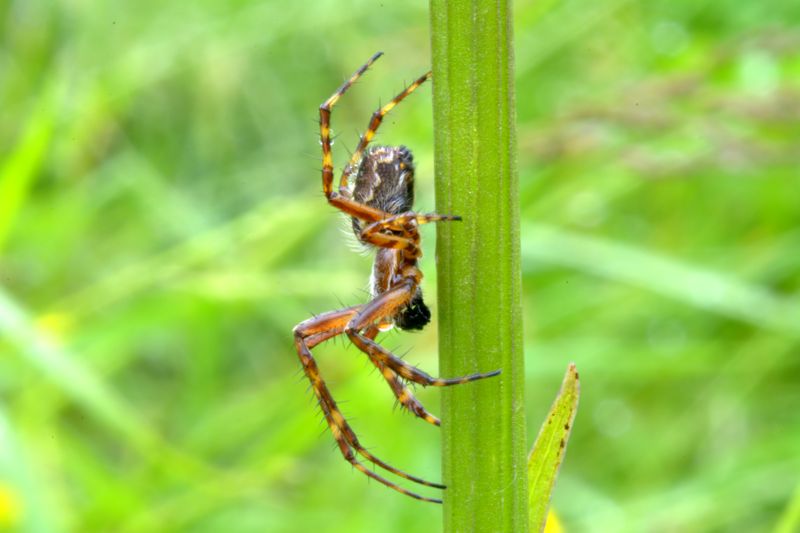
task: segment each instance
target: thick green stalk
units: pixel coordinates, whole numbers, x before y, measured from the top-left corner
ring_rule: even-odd
[[[492,531],[525,532],[528,527],[521,301],[518,188],[515,155],[511,0],[431,0],[437,212],[464,216],[462,222],[438,224],[437,251],[440,353],[441,375],[452,376],[502,369],[501,376],[449,388],[443,392],[443,475],[448,488],[445,494],[444,517],[445,531]]]

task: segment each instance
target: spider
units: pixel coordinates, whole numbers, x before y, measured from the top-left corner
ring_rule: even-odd
[[[329,98],[320,107],[320,140],[322,148],[322,182],[324,194],[330,204],[351,217],[353,232],[360,242],[375,250],[375,256],[370,283],[371,302],[325,313],[300,323],[293,330],[297,353],[329,427],[344,458],[365,475],[399,492],[419,500],[441,504],[441,499],[425,497],[402,487],[363,465],[363,460],[405,479],[425,486],[444,489],[444,485],[410,475],[384,462],[362,446],[341,412],[320,373],[311,351],[315,346],[338,335],[345,335],[379,370],[402,407],[432,425],[439,426],[441,421],[426,410],[405,385],[405,381],[427,386],[447,386],[460,384],[497,375],[499,370],[446,379],[433,377],[396,356],[375,341],[377,334],[395,327],[405,330],[420,330],[430,321],[430,311],[424,302],[420,285],[423,275],[416,263],[421,256],[419,225],[433,222],[462,220],[459,216],[417,213],[411,210],[414,197],[414,166],[411,152],[404,146],[368,146],[386,114],[432,76],[430,71],[417,79],[389,102],[373,113],[367,129],[341,175],[338,191],[334,191],[330,125],[331,110],[341,97],[383,53],[378,51],[363,65]],[[348,181],[354,173],[354,185]]]

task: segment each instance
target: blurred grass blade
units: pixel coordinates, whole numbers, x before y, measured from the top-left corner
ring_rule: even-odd
[[[190,238],[172,247],[102,276],[99,280],[51,304],[51,312],[66,312],[79,318],[136,294],[172,283],[180,286],[190,272],[219,257],[235,257],[240,251],[254,248],[260,243],[267,244],[260,249],[259,269],[269,268],[320,227],[328,213],[323,203],[309,199],[293,200],[282,198],[271,198],[240,216]],[[291,232],[284,231],[288,227],[297,228]]]
[[[578,373],[574,364],[570,364],[566,373],[560,390],[541,429],[528,459],[529,515],[529,528],[531,532],[543,531],[547,517],[547,513],[558,471],[563,460],[568,439],[572,428],[578,405],[580,389]]]
[[[763,288],[721,273],[696,267],[661,255],[609,240],[580,234],[550,226],[530,223],[523,225],[523,269],[535,262],[543,262],[570,267],[615,281],[631,284],[715,313],[796,338],[800,337],[800,304],[780,297]]]
[[[792,496],[780,518],[778,523],[773,533],[791,533],[800,531],[800,483],[796,487]]]
[[[0,403],[0,492],[0,510],[0,531],[19,531],[25,533],[53,533],[60,530],[51,519],[52,515],[43,502],[43,492],[32,476],[30,464],[7,416],[4,406]]]
[[[52,93],[45,91],[31,114],[22,137],[15,148],[0,163],[0,251],[4,248],[17,214],[24,203],[34,178],[42,163],[55,126],[54,113],[55,106]]]
[[[124,436],[127,442],[142,452],[149,452],[156,436],[141,422],[133,411],[104,384],[102,379],[81,364],[76,357],[66,352],[35,326],[30,316],[0,287],[0,336],[16,349],[23,358],[40,371],[49,380],[54,383],[68,396],[105,424]]]

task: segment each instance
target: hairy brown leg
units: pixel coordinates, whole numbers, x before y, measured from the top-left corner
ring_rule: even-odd
[[[355,306],[337,311],[329,312],[303,322],[294,328],[296,349],[305,373],[311,384],[312,388],[343,457],[357,469],[377,481],[397,491],[416,499],[437,503],[441,503],[440,499],[425,497],[407,490],[366,468],[357,458],[356,453],[376,465],[403,478],[420,484],[437,488],[446,488],[442,485],[430,482],[404,472],[378,459],[361,445],[352,429],[346,421],[323,379],[310,350],[319,343],[342,333],[347,324],[358,312],[362,306]]]
[[[373,222],[387,218],[389,214],[383,211],[352,200],[346,188],[340,188],[339,192],[333,192],[333,175],[334,171],[332,153],[331,131],[330,122],[332,109],[341,97],[352,85],[383,53],[379,52],[374,55],[363,65],[330,97],[320,105],[320,140],[323,158],[322,167],[322,179],[323,191],[330,204],[349,215],[369,222]]]
[[[441,425],[439,418],[428,412],[415,396],[411,392],[401,381],[398,376],[392,369],[378,361],[378,360],[370,356],[370,360],[381,373],[393,392],[399,403],[414,415],[431,424],[437,426]],[[378,327],[372,326],[362,334],[373,341],[379,331]]]
[[[333,166],[330,130],[330,120],[331,110],[336,103],[341,97],[352,85],[383,53],[379,52],[374,55],[352,75],[349,79],[345,81],[340,88],[324,102],[320,106],[319,110],[320,114],[320,142],[322,147],[323,159],[322,177],[323,187],[323,191],[329,199],[332,193],[333,171]]]
[[[383,248],[399,250],[403,250],[405,258],[419,258],[422,254],[416,241],[419,240],[418,236],[408,236],[408,232],[402,228],[395,231],[406,233],[406,235],[397,235],[386,233],[372,232],[367,234],[361,233],[361,241]]]
[[[383,318],[393,316],[399,309],[408,304],[416,288],[416,284],[411,281],[407,281],[380,295],[364,306],[350,321],[344,330],[352,342],[363,352],[372,358],[387,366],[404,379],[426,386],[450,386],[469,382],[498,375],[500,370],[484,373],[477,373],[455,378],[435,378],[423,371],[407,363],[360,332],[367,327]]]
[[[460,216],[441,215],[433,213],[429,214],[421,214],[413,212],[407,212],[370,223],[360,232],[361,241],[384,248],[404,250],[404,257],[408,259],[418,259],[422,254],[418,243],[419,237],[414,228],[409,229],[408,225],[413,222],[420,225],[432,222],[462,220]]]
[[[336,192],[332,192],[328,199],[330,205],[332,205],[348,215],[369,222],[375,222],[386,218],[390,216],[388,213],[355,201],[349,198],[343,196]]]
[[[425,409],[424,407],[408,388],[404,386],[395,372],[385,365],[379,363],[376,359],[370,358],[370,360],[380,372],[389,385],[398,401],[410,412],[423,420],[436,426],[440,426],[440,420]],[[309,349],[313,349],[316,345],[342,333],[342,329],[333,329],[311,335],[305,339],[306,345]],[[373,326],[363,333],[365,336],[373,340],[379,332],[378,328]]]
[[[446,221],[460,221],[462,217],[454,215],[444,215],[433,213],[424,214],[412,212],[403,213],[389,216],[366,226],[361,233],[362,237],[366,235],[388,230],[401,230],[407,225],[413,221],[418,225],[421,225],[433,222]]]

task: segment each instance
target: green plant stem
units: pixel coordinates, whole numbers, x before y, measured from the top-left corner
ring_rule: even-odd
[[[437,212],[464,216],[461,223],[438,224],[437,256],[441,375],[452,376],[502,369],[501,376],[447,389],[443,395],[443,476],[448,488],[445,494],[444,517],[445,531],[527,531],[528,519],[526,485],[526,439],[524,412],[518,190],[515,154],[511,1],[505,0],[431,0]]]

